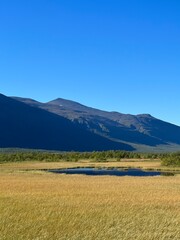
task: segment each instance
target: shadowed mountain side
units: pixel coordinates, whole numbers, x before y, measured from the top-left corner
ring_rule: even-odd
[[[107,137],[115,139],[121,139],[122,141],[129,142],[137,144],[143,144],[151,146],[156,146],[161,144],[165,144],[167,143],[163,141],[156,137],[153,137],[149,135],[139,132],[133,128],[129,128],[111,120],[99,118],[98,115],[96,118],[92,119],[78,119],[77,122],[81,122],[85,129],[88,128],[92,131],[101,135],[107,136]]]
[[[84,128],[89,130],[97,134],[111,138],[117,139],[128,142],[132,142],[138,144],[143,144],[151,146],[155,146],[159,144],[165,144],[163,141],[140,132],[133,126],[133,122],[137,122],[136,125],[140,130],[140,123],[137,119],[137,117],[129,114],[125,115],[115,112],[107,112],[96,109],[91,108],[72,101],[65,100],[60,98],[50,102],[44,104],[38,102],[31,99],[21,98],[16,97],[15,99],[22,101],[32,106],[36,106],[41,108],[72,120],[78,124],[82,125]],[[123,123],[122,125],[119,122],[121,119]],[[141,115],[147,117],[151,115]],[[123,124],[127,124],[127,126],[123,125]],[[127,119],[127,122],[124,120]]]
[[[161,144],[171,143],[180,144],[180,127],[173,124],[168,123],[153,117],[149,114],[142,114],[136,115],[117,113],[119,112],[109,112],[87,107],[78,103],[59,98],[55,100],[47,103],[45,105],[48,110],[58,114],[63,115],[71,119],[75,119],[82,124],[85,123],[91,128],[89,125],[97,125],[92,128],[97,130],[99,125],[105,130],[107,136],[117,139],[125,141],[139,144],[143,144],[151,146],[155,146]]]
[[[155,118],[148,114],[130,115],[132,114],[124,114],[116,112],[109,112],[100,110],[85,106],[76,102],[59,98],[54,100],[47,103],[40,103],[35,101],[31,99],[16,98],[20,101],[26,102],[28,104],[41,108],[58,115],[66,118],[78,124],[83,128],[95,133],[113,140],[118,142],[120,141],[124,141],[130,144],[141,144],[149,146],[153,146],[173,144],[180,144],[180,127],[160,120]]]
[[[0,147],[18,147],[22,148],[45,149],[50,150],[75,151],[79,151],[108,150],[112,149],[133,150],[133,148],[129,145],[115,142],[92,133],[78,126],[67,119],[39,108],[30,106],[26,104],[0,94]]]
[[[145,122],[145,119],[144,121],[146,126],[146,129],[148,129],[148,134],[157,138],[161,139],[166,142],[170,142],[178,144],[180,144],[180,127],[163,121],[158,119],[152,118],[153,119],[149,119],[148,122]],[[152,127],[153,126],[155,127]]]

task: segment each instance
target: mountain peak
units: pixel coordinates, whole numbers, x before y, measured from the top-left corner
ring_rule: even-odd
[[[55,99],[51,101],[47,102],[47,104],[60,105],[61,104],[67,106],[72,106],[76,105],[81,106],[85,106],[79,103],[74,101],[61,98],[56,98],[58,99]]]
[[[72,122],[68,119],[61,116],[53,113],[45,109],[41,109],[42,103],[32,106],[31,102],[20,98],[16,100],[10,97],[7,97],[3,95],[0,95],[0,107],[1,111],[0,118],[0,148],[5,148],[9,147],[16,148],[44,149],[49,150],[72,151],[98,151],[116,149],[134,150],[133,146],[123,143],[119,143],[103,137],[96,134],[87,130]]]
[[[54,106],[66,108],[66,109],[74,111],[74,110],[77,111],[82,111],[86,112],[93,108],[91,108],[79,103],[74,101],[61,98],[58,98],[56,99],[46,103],[48,105],[52,105],[50,106],[54,105]]]
[[[159,149],[159,146],[164,146],[165,151],[167,151],[167,147],[171,148],[172,145],[178,149],[180,148],[180,127],[174,125],[155,118],[149,114],[140,114],[136,115],[128,114],[123,114],[115,111],[111,112],[101,110],[93,108],[86,106],[74,101],[68,100],[62,98],[58,98],[46,103],[40,103],[32,99],[14,98],[17,100],[31,106],[45,110],[46,112],[53,113],[55,117],[63,117],[64,119],[69,120],[82,129],[90,132],[100,136],[111,141],[112,140],[118,143],[124,143],[129,145],[133,147],[135,146],[137,150],[146,149],[144,148],[151,150],[155,148]],[[15,113],[16,111],[15,107],[14,109]],[[67,133],[69,134],[70,129]],[[49,127],[47,125],[47,130]]]

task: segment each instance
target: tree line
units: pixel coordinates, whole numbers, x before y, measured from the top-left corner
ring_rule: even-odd
[[[86,160],[102,162],[110,161],[111,160],[116,161],[120,161],[124,159],[161,159],[163,165],[168,166],[180,166],[180,152],[174,153],[142,153],[123,151],[108,151],[96,152],[98,151],[90,152],[54,152],[32,151],[23,151],[5,152],[1,151],[0,154],[0,163],[9,162],[14,162],[33,161],[56,162],[63,161],[76,162],[82,160]]]

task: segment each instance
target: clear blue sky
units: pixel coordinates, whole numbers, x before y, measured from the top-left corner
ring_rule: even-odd
[[[60,97],[77,101],[90,106],[107,110],[114,110],[124,113],[138,114],[143,113],[149,113],[158,118],[180,125],[180,116],[179,112],[180,100],[180,0],[174,0],[121,0],[22,0],[1,0],[0,6],[0,93],[10,96],[30,97],[45,102]]]

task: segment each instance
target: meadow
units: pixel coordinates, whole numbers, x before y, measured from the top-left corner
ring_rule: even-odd
[[[38,240],[42,239],[67,240],[113,240],[118,239],[127,240],[131,239],[140,240],[180,240],[180,175],[176,175],[172,177],[159,176],[157,177],[120,177],[104,176],[62,175],[44,172],[40,169],[53,168],[59,168],[85,166],[126,167],[141,167],[147,169],[167,168],[161,165],[159,161],[142,161],[129,160],[122,162],[112,162],[98,163],[86,161],[76,162],[30,162],[6,163],[0,164],[0,240]]]

